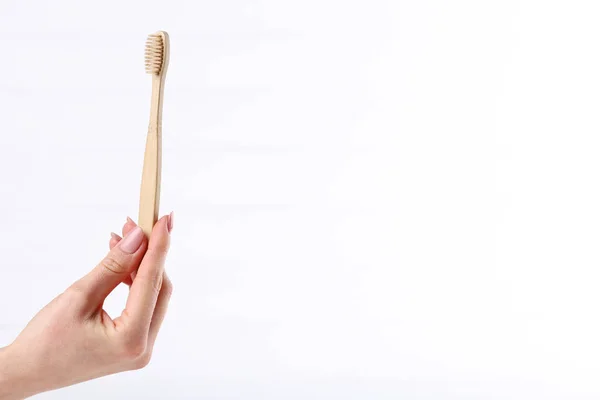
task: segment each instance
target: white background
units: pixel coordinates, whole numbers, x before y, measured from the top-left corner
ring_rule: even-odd
[[[176,290],[150,366],[144,370],[110,377],[38,396],[42,399],[550,399],[596,399],[600,397],[600,117],[599,5],[592,1],[257,1],[4,1],[0,2],[1,225],[0,345],[8,344],[39,308],[94,266],[106,251],[110,230],[119,230],[128,214],[135,218],[149,105],[150,79],[143,71],[143,48],[146,35],[161,28],[170,32],[172,49],[165,96],[162,212],[176,211],[175,230],[168,268]],[[126,291],[122,288],[108,301],[109,312],[119,313]]]

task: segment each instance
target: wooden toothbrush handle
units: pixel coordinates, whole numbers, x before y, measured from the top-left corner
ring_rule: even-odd
[[[162,139],[162,82],[161,77],[153,77],[151,107],[150,120],[146,144],[142,177],[140,197],[138,224],[149,238],[153,227],[158,218],[160,198]]]

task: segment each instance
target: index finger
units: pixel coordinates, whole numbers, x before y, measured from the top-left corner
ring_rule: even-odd
[[[164,216],[157,222],[153,228],[147,250],[141,262],[134,280],[133,281],[127,301],[125,310],[123,313],[127,320],[125,325],[139,334],[147,334],[154,311],[158,295],[162,285],[164,266],[170,242],[169,221],[172,216]]]

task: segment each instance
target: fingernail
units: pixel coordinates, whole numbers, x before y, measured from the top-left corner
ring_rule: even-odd
[[[174,214],[172,211],[169,215],[167,223],[168,232],[171,233],[171,232],[173,228],[173,222]]]
[[[127,222],[135,224],[135,223],[128,215],[127,220]]]
[[[128,254],[132,254],[136,252],[139,248],[143,242],[144,234],[142,230],[138,225],[119,243],[121,250]]]
[[[122,238],[117,234],[113,232],[110,233],[112,239],[117,240],[115,241],[120,241]]]

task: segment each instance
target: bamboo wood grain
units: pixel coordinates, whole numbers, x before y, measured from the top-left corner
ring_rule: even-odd
[[[169,38],[167,32],[160,32],[156,33],[162,37],[162,64],[158,68],[158,72],[150,70],[152,81],[152,87],[150,115],[145,151],[141,185],[138,224],[147,236],[150,236],[152,229],[158,218],[160,199],[161,173],[162,161],[162,114],[165,80],[169,59]],[[146,50],[146,67],[148,71],[148,47]]]

